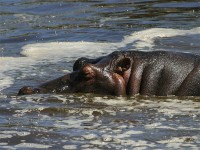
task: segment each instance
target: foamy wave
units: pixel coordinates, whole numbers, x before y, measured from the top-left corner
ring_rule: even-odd
[[[104,53],[108,53],[118,49],[118,44],[116,43],[104,43],[86,42],[53,42],[49,43],[43,43],[31,44],[27,45],[22,48],[24,50],[20,53],[28,57],[32,57],[35,59],[42,59],[40,60],[46,59],[50,61],[58,61],[64,58],[69,58],[67,59],[74,58],[84,56],[95,57]]]
[[[134,47],[135,50],[153,50],[152,47],[156,45],[154,43],[155,39],[167,37],[183,36],[187,36],[195,34],[200,34],[200,27],[196,28],[189,30],[167,29],[163,28],[154,28],[137,32],[134,33],[128,36],[125,36],[123,40],[121,42],[117,43],[110,43],[88,42],[59,42],[43,43],[31,44],[27,45],[22,48],[24,50],[20,53],[28,57],[32,57],[35,59],[44,60],[42,59],[47,59],[50,61],[58,61],[62,59],[63,58],[73,58],[85,56],[94,57],[104,54],[106,54],[116,50],[121,50],[122,48],[127,50],[131,50],[125,47],[129,46],[127,45]]]
[[[169,37],[182,36],[186,36],[196,34],[200,34],[200,27],[199,27],[188,30],[182,30],[174,29],[158,28],[154,28],[137,32],[134,33],[129,36],[125,36],[124,40],[122,41],[125,45],[133,43],[136,48],[136,49],[141,50],[152,50],[152,47],[155,46],[154,43],[155,39],[160,38]]]

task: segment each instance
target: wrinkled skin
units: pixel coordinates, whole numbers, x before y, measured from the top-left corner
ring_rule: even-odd
[[[124,51],[120,52],[118,51],[102,57],[95,59],[79,58],[74,64],[72,73],[63,76],[57,79],[50,81],[39,86],[38,88],[24,87],[19,91],[18,95],[34,94],[39,93],[79,93],[77,92],[86,93],[94,93],[108,95],[127,95],[132,96],[136,94],[147,95],[151,95],[164,96],[168,95],[187,96],[200,96],[200,56],[190,54],[178,53],[159,51],[152,52],[130,51]]]

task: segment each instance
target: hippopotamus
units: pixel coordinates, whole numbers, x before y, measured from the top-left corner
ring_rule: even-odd
[[[149,52],[141,51],[116,51],[108,55],[100,57],[95,59],[81,58],[77,59],[74,64],[72,72],[56,79],[43,84],[36,88],[34,88],[27,86],[24,87],[19,90],[18,95],[32,94],[43,93],[93,93],[106,95],[133,96],[138,94],[143,95],[166,96],[170,95],[181,96],[200,96],[200,56],[192,54],[186,53],[173,52],[161,51],[153,51]]]

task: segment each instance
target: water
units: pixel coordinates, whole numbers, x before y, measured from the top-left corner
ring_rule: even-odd
[[[55,95],[51,94],[41,95],[36,95],[17,97],[16,94],[19,88],[25,85],[37,85],[64,74],[71,71],[73,63],[78,57],[95,57],[107,54],[116,50],[162,50],[187,52],[200,54],[200,1],[164,1],[146,0],[120,1],[116,0],[100,1],[81,1],[65,0],[59,1],[53,0],[49,1],[31,0],[0,0],[0,74],[0,149],[134,149],[199,149],[200,145],[200,97],[177,97],[173,96],[165,97],[147,97],[143,96],[125,97],[113,97],[90,94],[77,94]]]

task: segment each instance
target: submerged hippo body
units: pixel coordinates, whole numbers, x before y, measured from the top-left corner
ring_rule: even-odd
[[[74,64],[72,73],[63,76],[57,79],[50,81],[39,86],[38,88],[24,87],[19,91],[19,95],[31,94],[40,93],[48,93],[52,92],[59,93],[75,93],[79,92],[88,93],[93,93],[115,95],[128,95],[130,96],[138,94],[145,95],[151,95],[164,96],[168,95],[187,96],[196,96],[200,95],[200,56],[190,54],[169,52],[159,51],[152,52],[130,51],[117,51],[105,56],[95,59],[79,58]]]

